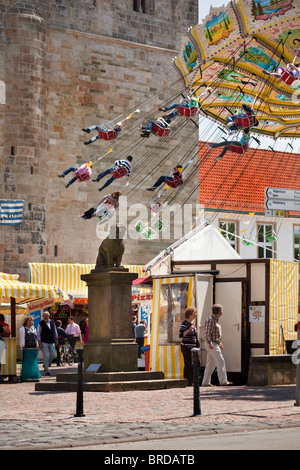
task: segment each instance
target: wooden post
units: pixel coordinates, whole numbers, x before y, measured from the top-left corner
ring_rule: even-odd
[[[11,302],[11,337],[16,337],[16,302],[15,298],[12,297],[10,298]]]

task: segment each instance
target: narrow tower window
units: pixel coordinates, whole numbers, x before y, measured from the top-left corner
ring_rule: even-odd
[[[137,12],[146,13],[147,13],[147,1],[145,0],[133,0],[133,10]]]
[[[6,104],[6,90],[5,83],[4,81],[0,80],[0,104]]]

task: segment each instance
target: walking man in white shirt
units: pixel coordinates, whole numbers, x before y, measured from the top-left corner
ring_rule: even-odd
[[[72,337],[69,341],[72,348],[75,349],[76,342],[79,341],[82,343],[82,337],[79,325],[74,322],[74,318],[75,317],[71,316],[68,319],[68,324],[65,330],[65,331],[67,335],[71,335]]]

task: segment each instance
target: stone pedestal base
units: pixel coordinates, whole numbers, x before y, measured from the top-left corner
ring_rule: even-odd
[[[285,355],[271,356],[259,355],[250,357],[250,362],[247,385],[250,386],[264,386],[279,385],[296,384],[296,366],[292,362],[291,355]]]
[[[137,274],[129,273],[127,269],[121,267],[119,268],[107,268],[100,271],[93,270],[90,274],[80,276],[87,283],[88,289],[89,321],[89,339],[84,348],[84,367],[85,371],[91,364],[102,364],[101,372],[122,372],[137,371],[138,367],[138,362],[137,345],[132,338],[132,321],[131,288],[133,280],[137,278]]]
[[[105,341],[89,341],[84,348],[84,369],[86,370],[90,364],[101,364],[100,372],[123,372],[137,371],[137,355],[138,347],[136,343],[129,340],[117,340]]]

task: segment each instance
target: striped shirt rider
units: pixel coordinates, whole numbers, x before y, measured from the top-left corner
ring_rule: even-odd
[[[113,171],[114,170],[116,170],[122,167],[125,167],[127,171],[126,177],[127,176],[129,177],[131,173],[131,165],[129,161],[121,159],[122,160],[116,160],[114,163]]]

